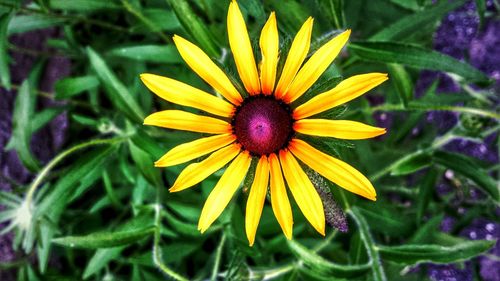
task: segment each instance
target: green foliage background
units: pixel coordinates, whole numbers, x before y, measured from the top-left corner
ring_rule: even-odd
[[[231,70],[226,31],[227,1],[151,0],[39,0],[25,6],[14,0],[0,0],[0,81],[4,87],[17,89],[12,139],[8,148],[16,150],[24,165],[37,176],[31,184],[0,195],[0,204],[7,206],[0,214],[0,220],[8,223],[16,234],[15,244],[20,259],[0,265],[0,270],[16,270],[20,280],[158,280],[170,279],[291,280],[425,280],[425,273],[409,273],[410,267],[422,263],[460,263],[487,251],[495,241],[471,241],[438,231],[444,214],[455,214],[448,199],[435,196],[436,183],[446,169],[453,170],[462,191],[477,186],[488,196],[470,206],[468,216],[458,217],[458,225],[465,225],[476,216],[494,218],[493,212],[499,201],[498,179],[491,176],[493,170],[498,176],[498,165],[488,165],[464,155],[443,151],[442,147],[453,137],[482,138],[498,129],[499,113],[485,100],[482,92],[468,87],[471,82],[483,87],[491,83],[487,76],[468,64],[432,50],[432,35],[444,14],[462,5],[465,1],[440,1],[436,6],[425,0],[344,1],[340,0],[239,1],[252,38],[257,38],[270,11],[276,11],[282,38],[292,37],[308,15],[315,18],[313,50],[337,31],[349,28],[354,30],[346,55],[341,55],[322,77],[330,88],[343,77],[370,72],[389,72],[390,80],[368,94],[385,97],[385,103],[371,108],[365,97],[350,102],[342,117],[374,124],[374,112],[399,112],[398,123],[383,139],[349,143],[327,140],[324,149],[363,171],[372,181],[378,192],[378,202],[369,202],[331,185],[335,200],[346,210],[350,231],[342,234],[330,227],[325,238],[315,233],[294,205],[294,240],[286,241],[268,203],[265,207],[254,247],[249,247],[244,232],[244,210],[246,193],[240,192],[216,223],[202,236],[195,227],[205,199],[222,173],[218,172],[197,186],[181,193],[169,194],[167,190],[183,167],[155,169],[152,162],[174,146],[199,137],[195,134],[141,126],[143,118],[156,110],[179,107],[160,100],[146,89],[139,80],[139,73],[150,72],[174,78],[212,92],[182,61],[171,40],[173,33],[190,39]],[[48,43],[56,52],[72,59],[72,75],[57,82],[54,94],[37,91],[41,66],[35,67],[23,85],[10,84],[8,36],[54,26],[62,28],[63,36]],[[29,146],[31,136],[62,111],[67,111],[71,119],[67,147],[44,165],[34,157]],[[495,124],[475,134],[461,123],[440,137],[433,126],[427,126],[418,138],[407,137],[429,110],[459,112],[463,120],[478,118]],[[436,83],[419,99],[414,98],[414,85],[422,68],[446,72],[464,87],[463,94],[436,96]],[[65,105],[37,111],[35,104],[43,98],[65,101]],[[395,193],[409,203],[405,204],[389,199]],[[52,259],[60,266],[47,266]]]

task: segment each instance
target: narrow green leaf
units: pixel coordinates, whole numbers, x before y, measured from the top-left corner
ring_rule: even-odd
[[[294,240],[288,240],[288,245],[293,254],[303,262],[306,267],[310,268],[310,270],[322,276],[350,277],[358,275],[364,273],[370,269],[370,264],[353,265],[341,264],[334,263],[327,260],[303,246]]]
[[[64,99],[72,97],[91,89],[95,88],[99,85],[99,81],[97,77],[92,75],[76,77],[65,78],[60,80],[56,82],[55,87],[55,99]]]
[[[92,0],[73,0],[69,1],[65,0],[50,0],[50,6],[52,9],[61,10],[75,11],[82,12],[92,12],[101,10],[119,9],[117,8],[121,7],[112,1]]]
[[[389,41],[393,40],[398,41],[422,30],[423,27],[436,22],[442,18],[447,13],[463,5],[466,0],[459,0],[451,3],[444,1],[428,9],[407,16],[400,19],[396,22],[383,29],[371,37],[369,41]],[[404,2],[410,2],[409,0]]]
[[[49,108],[43,109],[42,111],[35,113],[32,119],[31,126],[30,130],[32,134],[36,132],[42,128],[63,112],[66,108],[64,107],[51,107]]]
[[[398,213],[397,209],[387,206],[382,207],[382,206],[367,205],[365,208],[357,208],[364,217],[368,223],[371,230],[375,232],[387,234],[393,236],[404,236],[411,232],[412,228],[412,223],[407,218],[400,216],[394,216],[393,213]]]
[[[417,2],[417,0],[391,0],[389,1],[399,6],[409,10],[416,11],[420,10],[420,8]]]
[[[148,18],[151,23],[155,25],[156,29],[159,31],[168,31],[173,32],[177,31],[182,28],[182,27],[175,13],[171,10],[151,8],[143,8],[142,10],[144,17]],[[149,29],[143,22],[133,27],[135,32],[145,32]]]
[[[190,6],[189,2],[186,0],[166,0],[170,5],[174,11],[181,24],[184,28],[189,34],[200,46],[208,55],[214,57],[218,57],[220,53],[219,47],[217,45],[214,41],[211,33],[208,29],[205,23],[201,21],[199,16],[195,13]]]
[[[407,243],[410,244],[422,244],[431,242],[435,233],[437,233],[442,222],[444,217],[444,214],[440,214],[436,216],[434,216],[422,225],[419,226],[416,231],[408,241]]]
[[[397,263],[407,265],[412,265],[425,262],[440,263],[444,264],[449,263],[464,261],[479,255],[490,249],[497,241],[479,240],[474,241],[463,241],[453,246],[447,247],[439,245],[413,245],[391,246],[378,246],[379,252],[384,259]]]
[[[67,198],[78,186],[78,182],[88,174],[92,174],[95,170],[99,171],[103,170],[109,155],[117,148],[111,145],[109,147],[99,148],[92,151],[79,158],[58,180],[52,188],[50,193],[40,201],[39,205],[35,210],[35,217],[48,217],[52,222],[57,224],[63,211],[70,202],[67,200],[61,200],[61,198]],[[38,249],[37,254],[39,261],[40,272],[45,272],[48,262],[51,246],[50,242],[57,230],[49,224],[45,223],[40,226],[41,240],[45,242],[37,244]]]
[[[486,171],[476,164],[472,158],[461,154],[442,151],[436,151],[434,154],[434,158],[435,162],[448,168],[453,170],[458,173],[468,178],[474,182],[495,201],[500,201],[499,187],[496,181],[491,177],[490,177]]]
[[[419,225],[421,221],[428,204],[433,191],[435,186],[436,181],[438,177],[438,174],[436,170],[431,168],[429,172],[425,176],[420,186],[419,185],[419,190],[417,200],[417,206],[416,221]]]
[[[133,230],[112,232],[98,232],[83,236],[69,236],[57,238],[53,239],[52,242],[59,245],[66,247],[75,248],[96,249],[101,248],[109,248],[126,245],[133,243],[155,232],[155,226],[151,226],[149,227],[141,228]]]
[[[403,104],[405,106],[407,106],[408,102],[413,99],[413,82],[409,74],[402,65],[391,63],[387,65],[389,71],[389,75]]]
[[[173,64],[183,62],[177,50],[174,45],[140,45],[138,46],[134,46],[115,48],[108,53],[113,56],[148,62],[159,63]]]
[[[432,158],[430,154],[421,151],[417,151],[417,153],[410,154],[406,159],[405,157],[403,161],[399,162],[395,165],[391,171],[391,176],[399,176],[411,174],[429,166],[432,164]]]
[[[39,162],[33,155],[30,150],[31,130],[31,118],[33,117],[33,113],[36,100],[36,96],[32,90],[29,81],[25,80],[19,89],[15,102],[13,113],[13,130],[12,137],[13,149],[15,149],[20,159],[25,167],[32,171],[35,171],[39,169]]]
[[[122,82],[118,80],[118,79],[102,58],[91,48],[87,46],[87,54],[94,70],[100,79],[106,90],[108,97],[115,107],[134,121],[138,122],[142,122],[145,116],[142,110],[132,95]]]
[[[348,212],[357,224],[360,234],[360,239],[364,242],[370,262],[372,270],[372,280],[377,281],[383,281],[387,280],[385,272],[381,262],[380,256],[378,251],[378,247],[373,240],[373,239],[369,230],[370,229],[366,221],[357,207],[354,207],[348,211]]]
[[[13,14],[12,12],[4,13],[2,14],[0,11],[0,80],[1,86],[5,87],[6,89],[10,90],[11,86],[10,76],[9,63],[10,59],[8,55],[7,48],[8,39],[7,32],[7,28],[11,19]]]
[[[139,170],[149,182],[153,185],[157,187],[161,186],[161,179],[160,174],[158,169],[154,167],[154,161],[149,154],[139,147],[134,144],[133,141],[129,141],[129,148],[132,158],[137,166],[138,166]]]
[[[462,77],[469,82],[476,82],[483,85],[490,84],[491,80],[485,74],[468,64],[457,60],[449,56],[436,51],[430,50],[414,45],[392,42],[359,42],[348,45],[350,52],[364,60],[385,63],[394,63],[401,64],[420,69],[424,69],[435,70],[454,73]]]
[[[29,15],[20,15],[13,17],[8,26],[7,31],[9,35],[47,28],[55,26],[61,25],[66,22],[66,19],[57,18],[42,14],[31,14]]]
[[[106,267],[109,262],[120,257],[121,254],[125,247],[121,246],[121,247],[108,248],[102,249],[98,249],[90,259],[85,268],[83,275],[83,279],[86,279],[95,274],[105,267]]]

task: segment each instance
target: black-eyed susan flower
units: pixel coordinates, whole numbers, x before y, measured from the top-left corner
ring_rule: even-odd
[[[184,61],[224,99],[220,98],[176,80],[151,74],[142,74],[141,79],[149,89],[165,100],[181,105],[191,107],[210,113],[210,117],[177,110],[167,110],[154,113],[145,119],[144,124],[203,133],[213,135],[174,147],[154,164],[159,168],[180,164],[210,154],[203,161],[187,165],[169,190],[175,192],[190,188],[230,163],[207,199],[201,213],[198,228],[203,233],[218,218],[242,183],[251,165],[252,157],[257,161],[256,170],[247,201],[245,225],[249,244],[253,244],[268,190],[273,211],[286,237],[291,240],[293,222],[292,211],[286,188],[287,186],[299,208],[310,223],[320,234],[325,235],[325,217],[322,201],[313,185],[301,166],[300,161],[340,187],[371,200],[376,200],[376,193],[370,181],[352,166],[317,149],[298,137],[298,134],[354,140],[371,138],[385,133],[385,129],[345,120],[331,120],[310,118],[315,115],[352,100],[387,80],[387,74],[373,73],[354,76],[343,81],[335,87],[298,106],[291,105],[313,85],[332,62],[347,42],[350,34],[348,30],[335,37],[317,50],[304,62],[309,52],[313,19],[307,19],[300,29],[292,42],[281,73],[277,75],[277,68],[280,57],[278,29],[275,14],[271,13],[262,30],[259,42],[262,56],[260,64],[256,63],[244,20],[236,1],[232,1],[229,7],[227,23],[229,41],[239,76],[246,92],[241,93],[226,75],[199,47],[176,35],[173,39]]]

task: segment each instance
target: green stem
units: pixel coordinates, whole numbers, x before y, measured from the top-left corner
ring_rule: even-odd
[[[331,232],[328,236],[315,246],[312,250],[314,253],[318,253],[319,252],[327,246],[328,246],[333,239],[338,233],[338,231],[336,228],[335,230]]]
[[[361,239],[366,247],[369,259],[372,266],[373,280],[382,281],[387,280],[384,269],[382,265],[378,249],[372,237],[368,227],[367,223],[357,207],[353,207],[353,208],[347,211],[347,212],[353,219],[356,223],[358,227],[360,233]]]
[[[217,249],[213,268],[210,280],[213,281],[215,281],[217,277],[217,274],[219,269],[222,252],[225,242],[226,237],[224,231],[222,234],[221,240]]]
[[[42,182],[51,169],[55,167],[59,162],[69,155],[79,150],[87,148],[92,146],[112,144],[123,141],[124,137],[119,137],[117,138],[92,140],[84,143],[79,144],[68,149],[59,154],[48,163],[40,172],[30,186],[29,190],[26,194],[26,201],[30,207],[35,192],[37,188]]]
[[[170,277],[176,280],[183,281],[189,280],[175,272],[163,263],[161,255],[160,240],[161,242],[161,215],[162,207],[160,203],[160,188],[157,187],[157,201],[155,205],[155,219],[154,223],[156,228],[154,233],[153,256],[153,261],[156,266],[165,274]]]

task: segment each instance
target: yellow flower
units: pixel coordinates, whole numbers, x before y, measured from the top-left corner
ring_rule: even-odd
[[[154,113],[145,119],[144,124],[167,128],[205,133],[214,135],[176,146],[155,163],[156,167],[165,167],[180,164],[211,153],[201,162],[188,165],[180,174],[169,191],[176,192],[192,187],[229,163],[228,167],[206,200],[199,220],[198,229],[203,233],[219,217],[245,178],[253,157],[258,161],[246,208],[245,230],[251,246],[254,242],[256,232],[269,186],[272,209],[286,237],[291,240],[293,220],[291,207],[285,185],[285,181],[295,201],[307,220],[320,234],[325,235],[325,219],[322,201],[298,160],[341,187],[371,200],[376,200],[376,192],[367,178],[348,164],[322,152],[297,137],[297,133],[353,140],[371,138],[385,133],[385,129],[345,120],[332,120],[308,118],[358,97],[388,79],[386,74],[372,73],[350,77],[331,89],[296,107],[290,106],[313,85],[332,62],[346,43],[350,34],[348,30],[335,37],[320,48],[304,63],[309,51],[313,19],[307,19],[293,40],[281,74],[277,75],[279,56],[279,39],[276,18],[273,12],[264,26],[259,40],[262,57],[261,63],[257,66],[244,20],[236,1],[231,1],[227,21],[229,41],[239,75],[247,93],[240,93],[223,71],[197,46],[177,35],[173,39],[182,57],[192,70],[217,91],[225,100],[175,80],[151,74],[142,74],[141,79],[150,90],[167,101],[201,110],[216,116],[210,117],[177,110],[167,110]]]

